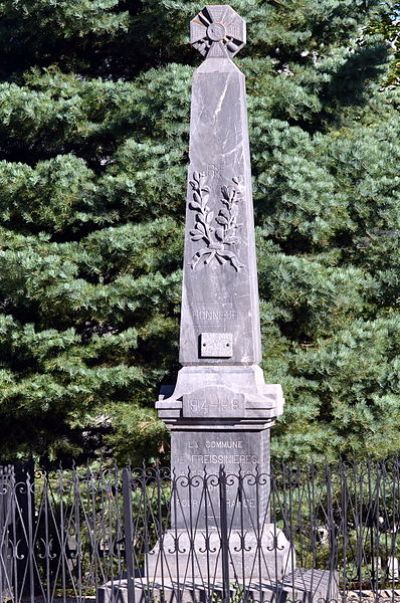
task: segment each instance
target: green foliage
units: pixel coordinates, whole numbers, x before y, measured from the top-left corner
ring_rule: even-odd
[[[372,20],[368,28],[369,32],[382,35],[386,41],[392,52],[392,59],[389,72],[389,76],[387,81],[387,85],[398,85],[400,81],[400,2],[395,2],[391,6],[391,10],[384,13],[381,17]]]
[[[122,461],[156,458],[168,449],[168,438],[153,409],[160,384],[172,382],[177,370],[180,291],[191,74],[199,58],[187,45],[188,20],[204,5],[180,0],[22,0],[0,1],[0,39],[3,51],[0,66],[0,418],[3,429],[0,456],[84,457],[106,451]],[[385,455],[398,449],[397,427],[400,417],[399,324],[400,134],[398,74],[398,4],[347,0],[234,0],[231,5],[247,20],[249,43],[236,60],[247,77],[266,379],[283,384],[287,402],[284,415],[274,430],[274,453],[282,458],[372,454]]]

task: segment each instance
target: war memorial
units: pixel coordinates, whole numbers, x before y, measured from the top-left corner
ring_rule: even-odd
[[[400,320],[399,237],[400,231],[399,2],[250,0],[212,6],[183,0],[62,0],[2,2],[1,154],[0,411],[2,430],[0,461],[0,603],[65,603],[95,601],[106,603],[400,603]]]
[[[191,43],[205,59],[193,76],[185,234],[180,346],[180,362],[182,366],[172,393],[157,403],[159,417],[165,421],[171,432],[171,466],[176,475],[185,475],[189,469],[194,474],[217,474],[222,466],[226,475],[243,473],[241,511],[235,506],[238,486],[227,487],[228,521],[254,535],[256,501],[255,488],[247,482],[257,469],[262,474],[269,474],[269,446],[270,428],[283,410],[283,393],[280,385],[265,383],[261,367],[261,344],[250,159],[246,101],[245,78],[232,59],[246,43],[245,21],[229,5],[206,6],[191,22]],[[271,545],[273,538],[280,541],[278,567],[273,571],[281,576],[291,570],[290,546],[283,534],[265,529],[262,536],[265,552],[270,547],[271,565],[276,561],[276,550]],[[185,530],[185,510],[189,508],[188,488],[178,486],[179,505],[173,528]],[[205,497],[200,503],[201,488],[192,488],[192,507],[198,516],[199,526],[203,526]],[[259,484],[257,496],[262,508],[267,509],[269,484],[266,478]],[[217,488],[208,489],[209,506],[217,507]],[[221,555],[215,554],[213,573],[220,575],[222,571]],[[194,550],[200,560],[204,540],[199,532]],[[245,555],[244,564],[251,567],[251,555]],[[195,570],[199,574],[203,566],[201,559]],[[231,557],[237,543],[231,542]],[[216,530],[209,538],[219,538]]]
[[[204,59],[193,75],[187,192],[180,339],[180,369],[175,386],[163,387],[156,409],[171,432],[171,467],[172,483],[170,527],[146,555],[144,576],[119,588],[122,600],[144,600],[146,589],[171,599],[202,600],[207,592],[220,593],[223,600],[230,600],[232,588],[245,589],[252,600],[286,598],[299,599],[332,596],[332,585],[328,584],[323,571],[318,571],[310,578],[305,570],[297,570],[295,549],[282,530],[270,520],[270,429],[283,411],[284,399],[280,384],[266,384],[261,367],[261,342],[249,140],[246,101],[245,77],[232,60],[246,43],[245,21],[228,5],[208,5],[190,22],[190,42]],[[311,596],[310,581],[314,583]]]

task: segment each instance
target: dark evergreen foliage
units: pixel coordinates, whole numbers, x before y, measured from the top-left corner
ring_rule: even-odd
[[[156,457],[167,449],[167,434],[152,410],[160,382],[169,382],[176,375],[190,82],[198,57],[187,45],[188,21],[203,4],[179,0],[5,0],[0,3],[0,233],[0,388],[1,456],[86,456],[92,451],[112,451],[120,460]],[[247,77],[253,167],[266,380],[283,384],[287,400],[286,412],[274,430],[274,453],[282,457],[388,454],[397,449],[400,418],[400,156],[398,3],[361,0],[232,0],[232,5],[248,22],[249,43],[237,60]]]

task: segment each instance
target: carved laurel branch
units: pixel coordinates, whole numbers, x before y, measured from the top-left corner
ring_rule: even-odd
[[[193,198],[188,207],[196,212],[194,228],[190,232],[192,242],[204,241],[205,245],[192,257],[191,268],[196,269],[202,260],[205,266],[216,260],[221,266],[227,262],[238,272],[245,266],[240,263],[234,247],[240,242],[236,232],[243,226],[237,222],[239,209],[238,204],[243,199],[238,178],[232,178],[233,186],[221,186],[222,199],[220,199],[222,206],[217,215],[214,219],[214,213],[208,205],[210,191],[206,183],[206,177],[205,173],[194,172],[193,179],[190,183],[193,191]]]

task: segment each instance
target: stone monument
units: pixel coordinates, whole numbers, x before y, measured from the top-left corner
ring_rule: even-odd
[[[229,5],[208,5],[191,21],[191,43],[205,59],[193,76],[190,133],[190,164],[188,173],[180,344],[180,369],[174,391],[164,391],[156,405],[159,415],[171,432],[171,466],[176,476],[217,474],[222,466],[226,475],[253,475],[256,471],[269,475],[270,429],[282,411],[284,402],[281,385],[265,383],[261,367],[261,343],[250,158],[246,101],[245,78],[232,59],[246,43],[246,23]],[[240,484],[244,492],[241,513],[237,512],[238,487],[227,488],[228,523],[235,529],[247,529],[249,545],[260,510],[268,524],[269,479],[258,483],[257,500],[254,486],[245,480]],[[208,513],[205,520],[204,496],[183,484],[178,490],[178,509],[172,519],[172,529],[184,532],[188,523],[184,512],[196,513],[196,525],[199,530],[214,523],[217,530],[219,520],[218,513]],[[270,577],[279,578],[292,570],[293,553],[283,533],[271,524],[263,533],[263,554],[270,557]],[[238,542],[231,541],[230,560],[241,565],[239,574],[247,573],[252,564],[251,554],[244,560],[235,552]],[[207,491],[209,507],[218,508],[217,487]],[[195,546],[197,559],[204,548],[204,539],[200,534]],[[221,562],[215,559],[214,575],[221,575]],[[174,562],[171,555],[169,567],[184,560]],[[218,539],[217,531],[210,538]],[[164,540],[164,552],[169,548]],[[195,572],[202,571],[198,563]]]
[[[232,60],[246,42],[245,22],[230,6],[209,4],[191,21],[191,42],[204,58],[193,79],[190,133],[190,163],[188,176],[180,346],[180,369],[175,387],[164,388],[156,405],[159,416],[171,431],[171,455],[172,483],[170,527],[165,533],[160,529],[157,546],[145,554],[145,576],[103,586],[99,594],[99,601],[143,602],[153,598],[165,601],[214,600],[230,600],[232,584],[237,585],[235,600],[261,601],[330,599],[338,594],[331,582],[331,574],[322,570],[296,570],[294,549],[284,534],[270,519],[270,429],[284,408],[281,385],[265,383],[261,367],[261,345],[249,144],[244,76]]]

